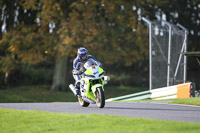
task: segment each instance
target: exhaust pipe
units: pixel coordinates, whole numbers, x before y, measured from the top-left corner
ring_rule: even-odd
[[[76,97],[76,90],[79,90],[77,89],[76,89],[74,85],[72,84],[70,84],[69,87]]]
[[[84,96],[85,97],[82,97],[83,100],[89,103],[93,104],[97,103],[95,101],[91,99]]]

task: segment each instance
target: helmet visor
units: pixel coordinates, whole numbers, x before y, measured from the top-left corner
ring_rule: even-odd
[[[80,57],[85,56],[87,55],[87,53],[84,53],[79,55],[82,56]]]
[[[80,53],[80,57],[82,60],[86,60],[87,58],[87,53],[82,53],[81,55]]]
[[[83,60],[86,60],[87,58],[87,56],[85,55],[83,56],[81,56],[82,61]]]

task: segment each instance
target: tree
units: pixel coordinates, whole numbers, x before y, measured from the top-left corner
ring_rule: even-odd
[[[3,10],[2,16],[5,16],[3,22],[2,22],[5,27],[5,32],[2,37],[0,44],[1,46],[0,50],[1,58],[0,63],[1,61],[1,70],[5,73],[9,73],[17,68],[19,68],[21,64],[35,64],[48,59],[47,53],[54,57],[57,52],[54,51],[56,43],[58,40],[55,26],[51,26],[56,24],[58,28],[62,18],[62,13],[60,10],[59,4],[55,1],[47,1],[43,0],[39,1],[34,0],[32,1],[14,0],[11,1],[1,1],[1,7],[5,7],[1,10]]]
[[[0,20],[0,25],[4,30],[0,32],[0,69],[6,74],[21,68],[21,65],[32,64],[37,64],[43,61],[53,59],[55,63],[54,77],[54,81],[52,85],[52,90],[65,90],[68,76],[71,76],[69,69],[72,64],[71,59],[75,57],[78,48],[82,46],[87,48],[91,54],[95,56],[98,60],[102,62],[104,66],[118,66],[120,69],[130,67],[135,63],[144,61],[148,56],[147,31],[141,23],[141,15],[152,19],[161,18],[163,14],[167,16],[167,20],[174,23],[182,21],[184,26],[188,27],[195,34],[191,34],[192,39],[190,49],[194,49],[198,48],[197,43],[199,39],[198,31],[199,21],[198,22],[199,1],[195,0],[190,1],[188,0],[183,2],[179,0],[167,1],[152,0],[142,1],[101,0],[75,0],[33,0],[29,1],[19,0],[0,0],[1,13],[4,20]],[[181,5],[176,8],[177,5]]]
[[[143,59],[147,54],[145,50],[145,44],[141,43],[143,40],[137,39],[138,31],[142,32],[142,26],[137,23],[137,12],[133,10],[134,2],[124,2],[120,0],[112,1],[84,1],[80,2],[78,1],[71,4],[72,11],[69,15],[68,21],[66,23],[67,26],[61,30],[67,33],[67,37],[69,42],[68,45],[69,49],[67,50],[69,54],[69,51],[74,52],[74,49],[76,49],[80,46],[83,46],[89,49],[89,51],[99,59],[106,64],[110,64],[119,63],[125,64],[129,66],[134,62],[138,60]],[[139,41],[140,43],[135,43]]]
[[[133,9],[134,2],[129,3],[118,0],[114,2],[112,1],[86,1],[54,0],[50,1],[40,0],[26,1],[21,0],[17,1],[13,1],[11,7],[14,5],[13,12],[18,12],[18,16],[13,14],[12,19],[16,16],[17,20],[10,26],[6,27],[7,33],[4,34],[0,44],[2,46],[2,52],[1,52],[3,59],[1,60],[2,64],[2,70],[7,71],[11,71],[21,64],[36,64],[47,59],[49,55],[55,58],[56,64],[54,77],[58,77],[60,73],[64,73],[70,58],[75,56],[78,47],[83,46],[85,47],[102,62],[108,65],[118,63],[130,66],[132,63],[144,58],[147,54],[145,43],[141,43],[145,40],[137,37],[140,33],[138,31],[143,32],[142,26],[137,23],[137,11]],[[67,81],[63,78],[54,78],[54,82],[52,86],[52,90],[63,90],[65,85],[63,81]],[[59,79],[63,79],[62,85],[57,85]],[[9,5],[9,4],[4,2],[3,5]],[[10,68],[8,70],[4,68]],[[12,64],[12,68],[10,64]]]

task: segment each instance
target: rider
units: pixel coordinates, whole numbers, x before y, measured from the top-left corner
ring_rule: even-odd
[[[83,69],[82,71],[80,66],[83,65],[84,65],[84,64],[88,59],[92,59],[96,61],[96,60],[92,55],[88,55],[88,53],[87,49],[86,49],[82,47],[81,47],[78,49],[77,56],[74,60],[73,63],[73,76],[75,80],[75,86],[78,90],[76,92],[76,97],[79,93],[80,87],[80,81],[81,77],[79,76],[83,73]],[[101,67],[101,63],[97,61],[99,64]]]

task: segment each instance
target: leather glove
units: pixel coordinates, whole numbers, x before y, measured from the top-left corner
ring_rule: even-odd
[[[83,72],[79,70],[80,71],[76,71],[72,73],[75,75],[81,75]]]

